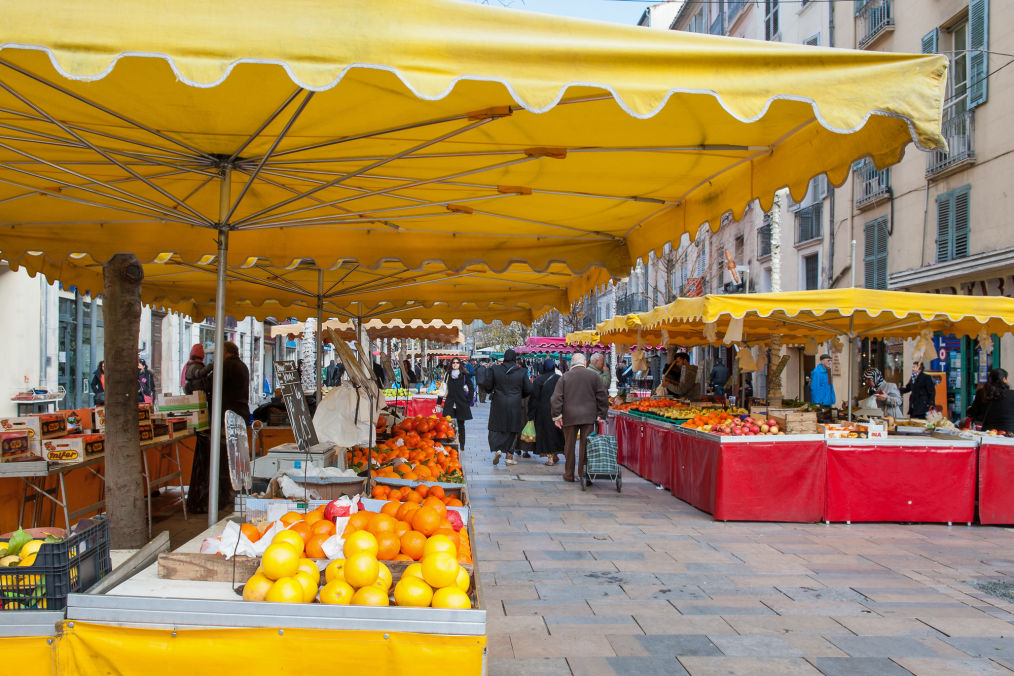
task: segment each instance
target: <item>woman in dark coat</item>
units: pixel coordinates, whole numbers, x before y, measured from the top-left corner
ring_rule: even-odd
[[[981,391],[981,397],[977,394],[969,413],[973,420],[982,420],[982,430],[996,430],[1004,432],[1014,432],[1014,392],[1009,387],[1007,371],[1001,368],[991,369],[986,383]]]
[[[487,370],[483,386],[491,395],[491,404],[488,425],[488,438],[490,450],[493,454],[493,465],[498,464],[502,455],[507,454],[506,464],[511,465],[517,464],[513,457],[515,448],[526,420],[523,404],[523,399],[532,393],[532,384],[525,369],[517,364],[515,350],[509,349],[505,352],[503,363],[494,366]]]
[[[528,418],[534,421],[536,431],[535,452],[540,455],[548,456],[546,466],[552,466],[559,463],[558,454],[562,452],[564,445],[563,431],[554,424],[551,412],[551,397],[561,376],[556,371],[556,365],[554,359],[546,359],[541,366],[541,373],[535,380],[533,384],[533,391],[528,403]]]
[[[472,397],[471,386],[468,380],[467,372],[462,369],[460,359],[453,358],[444,377],[447,385],[447,394],[443,401],[442,415],[454,418],[457,422],[458,435],[461,451],[464,450],[466,437],[465,432],[465,421],[472,419],[470,404]]]

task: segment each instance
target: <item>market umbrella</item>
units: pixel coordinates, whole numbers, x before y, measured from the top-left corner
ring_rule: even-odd
[[[103,262],[116,252],[132,251],[145,263],[171,251],[190,264],[218,253],[216,345],[223,341],[227,257],[261,257],[280,267],[311,256],[323,269],[348,258],[370,267],[393,258],[411,269],[435,260],[455,272],[480,262],[497,272],[518,261],[540,270],[557,261],[580,273],[598,264],[623,275],[635,259],[731,212],[736,219],[755,197],[768,209],[774,192],[785,185],[801,200],[811,177],[826,172],[832,184],[842,184],[854,159],[870,155],[878,169],[899,160],[906,146],[945,147],[939,124],[948,63],[943,56],[824,49],[601,24],[439,0],[302,0],[285,3],[242,0],[110,3],[77,0],[3,1],[0,36],[0,252],[13,263],[38,250],[57,263],[81,252]],[[213,444],[218,444],[220,395],[213,396]]]
[[[421,320],[413,320],[406,322],[400,320],[382,321],[377,319],[362,323],[362,330],[372,339],[392,338],[429,340],[447,344],[464,342],[463,325],[460,319],[447,323],[437,320],[429,322]],[[350,341],[357,339],[357,328],[353,323],[334,320],[329,320],[323,324],[323,330],[331,330],[341,339]],[[270,337],[286,336],[291,339],[302,334],[302,324],[284,324],[271,327]]]
[[[1014,299],[996,296],[965,296],[877,290],[861,288],[846,288],[774,293],[715,295],[680,300],[644,313],[613,318],[599,324],[596,330],[602,342],[633,343],[639,338],[661,339],[664,331],[670,342],[688,345],[767,342],[777,335],[785,344],[821,342],[840,337],[850,341],[856,338],[920,338],[927,341],[934,332],[964,336],[1002,335],[1014,330]],[[849,406],[851,415],[852,360],[848,359]]]

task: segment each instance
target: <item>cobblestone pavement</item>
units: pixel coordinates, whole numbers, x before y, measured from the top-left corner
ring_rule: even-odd
[[[544,468],[541,459],[520,459],[517,466],[493,466],[486,442],[487,404],[477,406],[468,425],[465,467],[476,530],[476,549],[487,610],[489,674],[662,675],[676,674],[709,675],[817,674],[854,676],[1014,674],[1014,604],[980,591],[975,585],[1014,583],[1014,532],[1002,528],[935,525],[863,524],[721,523],[625,470],[621,495],[612,483],[598,482],[586,492],[560,478],[560,467]]]

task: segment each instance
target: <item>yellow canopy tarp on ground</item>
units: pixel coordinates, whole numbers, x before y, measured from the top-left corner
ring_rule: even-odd
[[[388,321],[372,320],[363,323],[363,329],[371,339],[395,338],[429,340],[447,344],[464,342],[463,325],[461,321],[457,320],[447,323],[438,320],[427,322],[420,320],[405,322],[396,319]],[[352,323],[335,320],[330,320],[324,323],[324,330],[330,329],[340,338],[348,341],[355,340],[356,330]],[[282,336],[293,338],[302,334],[302,324],[284,324],[271,327],[270,334],[272,338]],[[330,341],[326,332],[323,337],[326,343]]]
[[[974,337],[984,330],[989,334],[1001,335],[1014,330],[1014,299],[994,296],[964,296],[846,288],[796,292],[714,295],[679,300],[646,313],[615,317],[599,324],[597,330],[603,343],[635,343],[640,328],[643,341],[659,340],[665,328],[672,343],[691,345],[722,342],[733,320],[742,320],[742,343],[764,341],[777,334],[787,341],[802,342],[812,338],[820,342],[839,336],[882,338],[908,338],[918,336],[923,330]],[[716,339],[710,341],[704,333],[708,325],[714,326]]]
[[[0,0],[0,125],[0,252],[12,262],[38,250],[57,262],[83,252],[102,262],[115,252],[133,252],[145,263],[171,251],[190,264],[216,252],[219,227],[227,229],[230,258],[260,257],[281,268],[307,256],[326,268],[350,258],[370,267],[393,259],[411,269],[434,262],[456,271],[481,263],[497,271],[519,261],[541,270],[558,261],[577,273],[599,264],[620,276],[634,260],[730,212],[737,218],[755,197],[766,210],[776,190],[786,185],[801,200],[811,177],[826,172],[833,185],[844,181],[854,160],[869,155],[880,168],[896,162],[911,141],[924,148],[944,147],[939,125],[948,64],[945,56],[828,49],[605,24],[443,0],[174,1]]]

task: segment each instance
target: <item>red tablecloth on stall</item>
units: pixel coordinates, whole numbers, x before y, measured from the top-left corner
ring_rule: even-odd
[[[676,496],[722,520],[739,520],[813,522],[822,519],[825,497],[825,458],[824,439],[814,436],[789,437],[777,440],[763,437],[744,439],[732,439],[680,430],[675,432],[676,450],[674,465],[670,468],[672,489]]]
[[[971,522],[974,514],[976,471],[976,455],[975,442],[950,442],[922,439],[915,441],[885,439],[833,439],[827,441],[827,500],[825,519],[829,521],[947,522]]]
[[[994,438],[984,438],[979,449],[978,487],[979,491],[979,519],[982,524],[1014,524],[1014,455],[1014,439]]]

